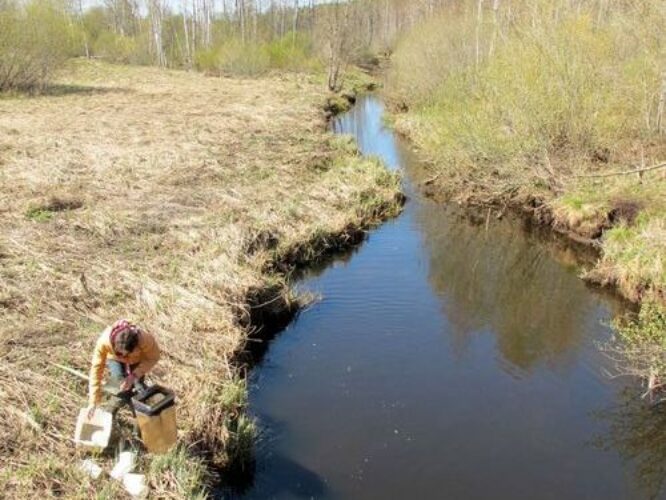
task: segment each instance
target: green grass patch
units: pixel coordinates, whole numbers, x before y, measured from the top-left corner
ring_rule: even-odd
[[[597,281],[615,283],[624,295],[638,301],[643,295],[666,290],[666,200],[663,194],[666,190],[666,181],[656,174],[639,182],[636,178],[626,177],[578,185],[552,202],[556,217],[570,228],[582,233],[586,228],[605,229],[602,239],[602,258],[597,269],[591,273],[597,274]]]
[[[228,419],[226,423],[226,429],[228,433],[225,445],[229,463],[231,466],[231,470],[246,470],[254,460],[254,449],[257,436],[257,428],[256,423],[253,418],[241,413],[238,417]]]
[[[180,446],[173,449],[167,454],[153,457],[150,463],[149,475],[152,491],[156,498],[168,496],[172,498],[184,498],[196,500],[202,500],[208,497],[205,489],[210,480],[205,463],[202,459],[191,456],[184,447]]]
[[[35,207],[27,210],[25,215],[29,219],[36,222],[47,222],[51,220],[54,216],[56,212],[40,207]]]
[[[238,377],[224,383],[216,396],[215,404],[219,405],[219,409],[224,412],[230,414],[238,414],[246,408],[248,401],[247,388],[247,384],[245,380]]]
[[[666,221],[662,218],[652,218],[642,217],[634,226],[630,227],[623,225],[613,228],[605,234],[603,246],[604,255],[602,260],[612,267],[617,280],[623,285],[637,287],[641,290],[666,290]]]

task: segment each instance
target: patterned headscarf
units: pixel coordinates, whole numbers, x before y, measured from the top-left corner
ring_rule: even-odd
[[[125,331],[134,331],[138,333],[139,330],[137,326],[131,323],[125,319],[120,319],[114,323],[111,329],[110,336],[111,345],[114,346],[114,342],[117,336],[121,333]]]

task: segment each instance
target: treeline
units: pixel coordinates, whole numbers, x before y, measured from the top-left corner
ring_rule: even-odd
[[[340,1],[320,3],[314,0],[183,0],[178,4],[161,0],[105,0],[103,4],[85,9],[74,0],[0,0],[0,90],[15,88],[33,88],[45,85],[56,68],[69,57],[80,56],[104,59],[115,63],[154,65],[173,68],[193,69],[218,74],[258,75],[272,69],[297,70],[326,69],[330,88],[337,88],[348,64],[373,64],[376,54],[391,51],[398,35],[446,3],[442,0],[360,0],[353,2]]]

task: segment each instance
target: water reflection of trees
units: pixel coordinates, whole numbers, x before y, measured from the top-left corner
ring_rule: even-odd
[[[596,444],[606,450],[617,450],[622,458],[633,465],[635,479],[638,487],[643,490],[646,498],[655,498],[663,492],[666,475],[666,405],[650,406],[638,396],[636,388],[626,388],[621,392],[615,405],[595,415],[609,426],[605,435],[597,436]]]
[[[516,229],[516,222],[490,220],[486,231],[486,220],[482,215],[478,220],[459,214],[452,216],[442,216],[440,208],[425,204],[419,214],[419,220],[424,229],[425,244],[430,254],[430,283],[441,297],[446,316],[452,324],[457,342],[464,344],[473,332],[489,330],[496,335],[498,347],[505,361],[522,370],[529,370],[542,361],[550,364],[565,362],[575,351],[585,330],[584,324],[596,316],[587,313],[594,303],[594,299],[573,272],[567,272],[566,267],[572,267],[575,261],[572,252],[564,248],[540,243],[535,235]],[[564,265],[557,262],[553,257],[559,259]]]

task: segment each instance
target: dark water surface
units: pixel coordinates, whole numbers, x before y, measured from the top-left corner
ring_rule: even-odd
[[[619,384],[601,374],[607,361],[594,345],[611,334],[606,324],[623,306],[616,299],[584,286],[573,254],[562,244],[525,230],[519,221],[476,218],[420,198],[405,181],[410,200],[401,216],[377,228],[358,250],[305,277],[298,286],[322,297],[274,340],[252,377],[251,407],[264,431],[253,486],[243,495],[247,498],[469,498],[518,499],[545,498],[644,498],[659,491],[666,449],[654,440],[664,432]],[[419,166],[408,150],[382,124],[382,103],[370,95],[333,125],[336,132],[354,134],[363,153],[380,156],[391,169],[403,168],[408,179],[418,175]],[[645,421],[654,427],[646,436]]]

